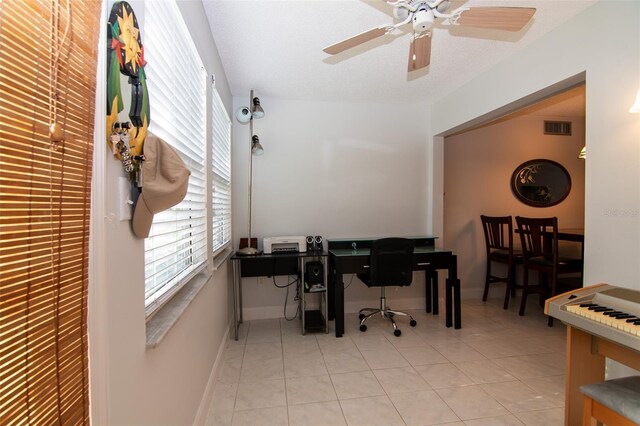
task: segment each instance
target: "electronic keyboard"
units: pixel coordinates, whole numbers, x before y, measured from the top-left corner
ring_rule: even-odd
[[[640,352],[640,291],[604,284],[598,284],[565,293],[548,299],[545,304],[545,314],[552,316],[573,327],[578,328],[588,333],[611,341]]]

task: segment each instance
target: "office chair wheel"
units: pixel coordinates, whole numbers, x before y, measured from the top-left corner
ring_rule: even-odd
[[[399,337],[401,334],[401,330],[397,329],[395,330],[394,331],[394,336]]]
[[[361,324],[360,326],[360,330],[361,332],[365,332],[367,330],[367,326],[365,324]]]
[[[414,327],[418,324],[417,323],[413,318],[410,322],[410,326],[413,327]]]
[[[364,319],[365,315],[361,313],[358,317],[360,321],[361,320]]]

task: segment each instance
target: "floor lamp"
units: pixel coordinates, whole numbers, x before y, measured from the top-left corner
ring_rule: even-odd
[[[251,246],[252,230],[252,171],[253,155],[259,156],[263,154],[264,150],[259,141],[259,137],[253,134],[253,118],[258,119],[264,117],[264,112],[260,104],[259,98],[253,96],[253,89],[250,92],[250,107],[240,107],[236,114],[237,120],[244,124],[249,123],[250,131],[250,153],[249,172],[248,195],[248,232],[247,247],[240,248],[237,252],[238,255],[244,255],[249,256],[261,254],[261,251]]]

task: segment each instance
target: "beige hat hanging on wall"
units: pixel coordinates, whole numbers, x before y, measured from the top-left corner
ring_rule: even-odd
[[[168,209],[180,203],[184,198],[187,192],[190,172],[177,152],[166,142],[154,135],[148,134],[143,147],[145,160],[142,164],[142,191],[135,208],[132,224],[134,234],[140,238],[148,237],[152,223],[154,214]]]

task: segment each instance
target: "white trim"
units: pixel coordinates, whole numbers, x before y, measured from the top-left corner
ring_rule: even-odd
[[[213,266],[213,270],[214,272],[218,270],[231,256],[233,254],[233,250],[229,242],[224,248],[219,251],[214,255]]]
[[[209,412],[212,402],[215,385],[221,366],[223,362],[231,327],[228,325],[224,334],[222,343],[220,346],[205,389],[203,396],[201,400],[194,420],[192,425],[205,425],[208,417]]]
[[[105,242],[107,238],[106,221],[106,194],[103,188],[106,181],[106,152],[105,147],[106,117],[106,32],[101,30],[98,42],[98,59],[96,75],[96,92],[93,161],[93,169],[92,173],[89,248],[88,318],[89,378],[90,418],[92,424],[110,424],[109,411],[109,366],[106,354],[109,347],[108,313],[106,300],[108,299],[108,286],[105,280],[107,269],[105,257],[101,255],[105,250]],[[107,10],[107,2],[102,2],[100,22],[106,22]]]

